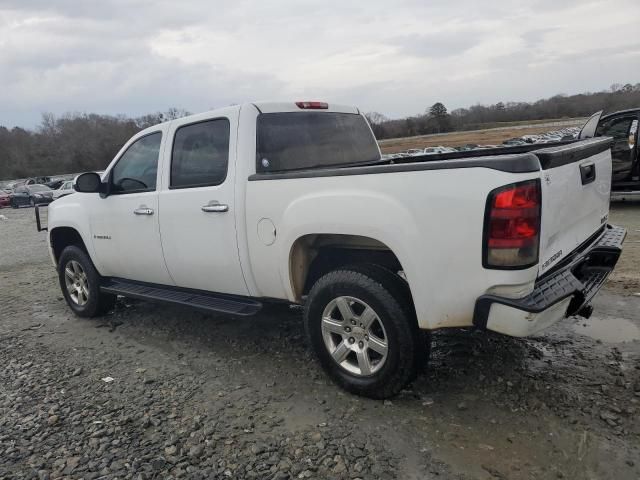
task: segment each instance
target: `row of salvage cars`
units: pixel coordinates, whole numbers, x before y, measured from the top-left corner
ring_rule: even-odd
[[[38,180],[31,179],[21,182],[14,182],[6,185],[0,188],[0,208],[6,207],[19,208],[24,206],[47,205],[57,199],[75,192],[72,179],[55,180],[44,183],[37,183]],[[57,187],[55,190],[52,186]]]
[[[501,145],[490,145],[468,144],[461,146],[452,147],[439,145],[422,148],[414,148],[402,152],[387,154],[383,154],[381,158],[389,160],[414,156],[433,155],[465,151],[494,149],[496,148],[517,146],[531,144],[540,144],[553,143],[576,140],[580,131],[581,127],[568,127],[560,130],[552,131],[537,135],[525,135],[505,140]]]

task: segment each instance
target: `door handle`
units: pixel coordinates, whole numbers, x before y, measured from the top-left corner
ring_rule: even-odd
[[[150,208],[142,206],[133,211],[134,214],[139,215],[152,215],[154,214],[154,210]]]
[[[215,212],[219,213],[226,212],[229,210],[229,206],[225,204],[221,204],[216,201],[212,201],[208,204],[201,207],[201,210],[206,213]]]
[[[580,166],[581,180],[583,185],[586,185],[595,181],[596,177],[596,168],[594,162],[589,162],[591,163],[584,164]]]

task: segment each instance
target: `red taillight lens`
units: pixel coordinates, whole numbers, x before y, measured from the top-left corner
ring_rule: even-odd
[[[485,217],[484,248],[483,265],[488,268],[526,268],[537,263],[539,248],[541,197],[539,180],[533,180],[499,188],[491,192],[488,199]]]
[[[328,109],[328,104],[324,102],[312,101],[299,101],[295,104],[301,109]]]

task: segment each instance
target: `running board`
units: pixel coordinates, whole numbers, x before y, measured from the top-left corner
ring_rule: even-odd
[[[116,278],[104,278],[100,288],[102,292],[120,295],[127,297],[178,304],[209,311],[244,316],[255,315],[262,307],[262,303],[252,298],[174,287],[132,281]]]

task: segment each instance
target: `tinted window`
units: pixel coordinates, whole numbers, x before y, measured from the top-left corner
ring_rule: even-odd
[[[151,191],[156,189],[157,166],[162,134],[158,132],[146,136],[139,139],[131,145],[120,158],[112,170],[111,179],[111,188],[113,193],[125,193],[137,191]]]
[[[226,119],[218,119],[180,127],[176,132],[172,152],[171,175],[170,188],[179,188],[218,185],[222,183],[226,177],[227,171],[229,148],[230,122]]]
[[[622,139],[627,139],[631,129],[631,125],[634,120],[634,117],[624,117],[620,118],[615,118],[602,122],[598,127],[597,132],[597,136],[610,136],[617,140]]]
[[[329,166],[347,165],[373,161],[381,158],[376,141],[366,121],[361,115],[329,112],[294,112],[292,113],[272,113],[259,115],[257,122],[257,172],[268,172]]]

